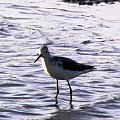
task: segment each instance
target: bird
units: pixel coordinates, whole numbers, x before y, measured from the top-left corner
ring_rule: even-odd
[[[66,80],[68,84],[70,92],[70,105],[72,105],[72,89],[69,81],[74,78],[79,76],[80,75],[94,70],[96,68],[93,66],[87,65],[79,63],[69,58],[57,56],[52,56],[49,51],[48,47],[45,45],[43,45],[40,49],[40,53],[38,57],[37,58],[36,60],[35,58],[34,64],[40,57],[42,61],[42,65],[45,72],[50,76],[55,79],[56,79],[57,88],[56,97],[55,95],[56,105],[58,104],[58,100],[57,100],[59,92],[59,88],[58,83],[59,80]]]

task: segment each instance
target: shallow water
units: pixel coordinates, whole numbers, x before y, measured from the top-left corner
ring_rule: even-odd
[[[120,33],[120,3],[110,4],[105,4],[103,3],[99,5],[89,6],[79,6],[76,4],[69,4],[54,0],[28,0],[30,1],[23,0],[20,2],[13,0],[9,0],[5,1],[0,1],[0,57],[0,120],[34,120],[50,119],[55,120],[87,120],[97,120],[99,119],[120,120]],[[60,93],[58,101],[59,102],[58,106],[55,106],[55,101],[54,97],[56,93],[56,81],[45,74],[41,66],[41,62],[33,63],[36,58],[38,53],[38,49],[43,44],[47,44],[50,50],[52,55],[58,55],[71,58],[79,62],[94,65],[97,69],[96,71],[85,74],[71,80],[71,86],[73,90],[73,109],[70,108],[69,103],[69,90],[66,81],[59,81]]]

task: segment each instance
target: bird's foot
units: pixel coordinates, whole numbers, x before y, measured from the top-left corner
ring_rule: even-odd
[[[56,102],[56,106],[58,104],[57,95],[55,98]]]
[[[70,105],[70,109],[73,109],[73,105],[71,103]]]

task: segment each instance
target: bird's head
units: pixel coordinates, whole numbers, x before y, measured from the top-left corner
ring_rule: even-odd
[[[38,57],[34,62],[35,63],[39,58],[43,57],[44,58],[48,56],[50,56],[50,55],[47,45],[46,47],[45,45],[40,48],[40,53]]]

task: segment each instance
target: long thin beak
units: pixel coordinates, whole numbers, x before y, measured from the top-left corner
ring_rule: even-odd
[[[42,57],[41,53],[34,62],[34,63],[41,57]]]

